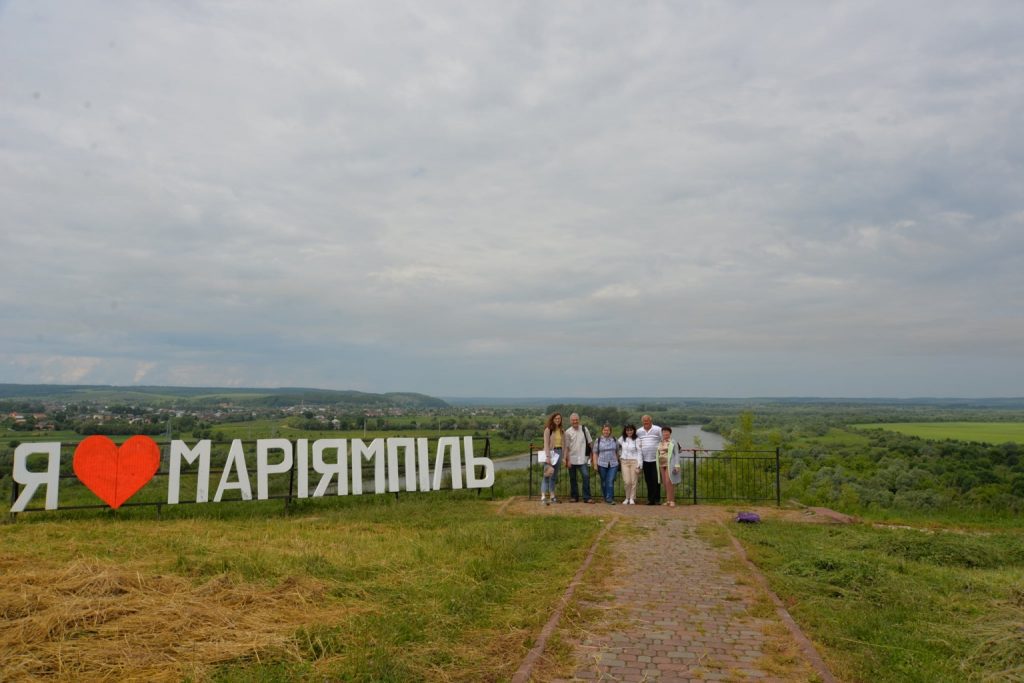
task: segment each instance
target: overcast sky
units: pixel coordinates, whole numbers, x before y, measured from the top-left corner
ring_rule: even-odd
[[[373,391],[409,390],[442,396],[1022,396],[1024,387],[1024,2],[1009,1],[750,2],[450,2],[0,0],[0,382],[228,386],[302,386]]]

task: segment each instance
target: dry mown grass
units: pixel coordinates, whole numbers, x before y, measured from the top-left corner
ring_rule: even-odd
[[[990,615],[973,626],[971,630],[980,643],[965,661],[965,669],[969,671],[985,668],[989,671],[979,679],[983,681],[1005,681],[1024,680],[1024,588],[1017,588],[1012,591],[1011,600],[1001,605]]]
[[[89,560],[77,560],[61,566],[41,566],[35,561],[7,557],[0,560],[4,580],[0,588],[0,679],[11,681],[51,678],[62,680],[181,680],[185,677],[202,678],[210,665],[242,658],[259,658],[273,652],[276,658],[298,657],[292,635],[297,626],[326,618],[324,586],[314,578],[287,578],[275,586],[252,584],[219,574],[198,585],[178,576],[154,575],[128,567]]]
[[[477,681],[504,680],[515,670],[543,616],[537,595],[547,576],[567,576],[596,526],[589,520],[565,520],[557,526],[540,519],[491,515],[488,502],[413,497],[311,504],[287,516],[254,510],[223,519],[189,518],[156,520],[127,515],[98,519],[41,519],[0,526],[0,599],[0,681],[39,680],[372,680]]]

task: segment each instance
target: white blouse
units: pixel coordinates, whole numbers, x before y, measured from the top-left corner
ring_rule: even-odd
[[[638,462],[642,461],[642,453],[639,439],[629,439],[621,436],[618,440],[620,447],[620,459],[625,460],[634,460]]]

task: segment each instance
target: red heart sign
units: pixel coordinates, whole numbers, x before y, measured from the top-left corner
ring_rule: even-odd
[[[160,449],[151,438],[144,436],[132,436],[119,447],[107,436],[89,436],[77,446],[73,459],[73,469],[78,478],[98,497],[114,509],[118,508],[148,482],[160,467]]]

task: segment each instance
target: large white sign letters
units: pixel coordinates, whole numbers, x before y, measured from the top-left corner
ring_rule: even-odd
[[[262,439],[255,442],[255,452],[247,452],[241,439],[232,441],[222,472],[216,476],[211,466],[212,442],[204,439],[191,446],[180,440],[170,442],[166,475],[167,485],[166,503],[172,505],[182,502],[183,481],[194,482],[185,495],[196,503],[221,502],[226,493],[243,500],[265,500],[271,497],[271,477],[294,476],[294,498],[363,495],[365,480],[372,481],[373,493],[439,490],[449,475],[453,489],[490,487],[494,482],[494,467],[490,458],[474,456],[472,437],[440,437],[432,454],[428,438],[328,439],[310,440]],[[152,438],[134,436],[119,447],[106,437],[87,437],[76,449],[73,460],[75,475],[99,498],[116,509],[158,474],[160,450]],[[23,443],[14,450],[13,480],[23,487],[9,511],[22,513],[40,489],[45,489],[45,510],[59,509],[61,443]],[[182,476],[184,466],[195,466]],[[32,469],[29,465],[30,456],[36,456]]]

